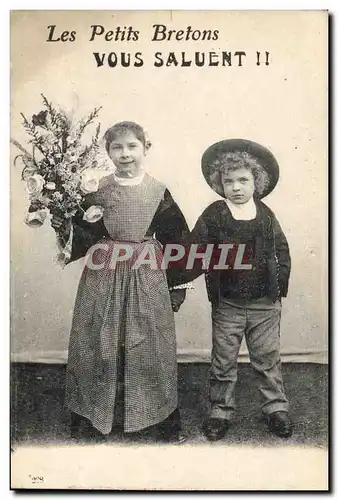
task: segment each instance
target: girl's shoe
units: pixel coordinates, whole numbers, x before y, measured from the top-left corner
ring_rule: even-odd
[[[188,439],[188,435],[182,431],[180,412],[177,407],[166,419],[155,426],[156,437],[159,442],[174,444],[181,444]]]
[[[79,441],[80,440],[89,440],[99,442],[105,441],[105,436],[99,432],[96,428],[94,428],[89,420],[75,413],[72,413],[71,416],[70,431],[71,439]]]
[[[182,431],[180,430],[174,430],[171,432],[169,432],[158,434],[157,441],[168,444],[183,444],[188,439],[188,435]]]

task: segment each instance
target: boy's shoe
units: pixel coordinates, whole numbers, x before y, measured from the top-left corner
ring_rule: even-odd
[[[279,437],[285,438],[289,438],[292,434],[293,430],[293,426],[287,411],[277,411],[268,415],[267,418],[268,427],[270,431]]]
[[[225,419],[214,418],[210,418],[204,423],[203,430],[206,437],[211,441],[216,441],[222,439],[226,434],[230,426],[230,421]]]

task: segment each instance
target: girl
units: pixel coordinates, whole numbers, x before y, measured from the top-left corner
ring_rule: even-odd
[[[91,247],[95,250],[83,271],[77,294],[69,344],[66,386],[66,404],[73,413],[72,430],[75,435],[81,417],[85,417],[102,434],[109,434],[113,425],[118,424],[122,412],[124,432],[134,432],[157,424],[164,440],[183,440],[177,398],[177,372],[175,328],[173,310],[177,311],[185,297],[185,289],[172,289],[179,274],[178,270],[163,270],[147,264],[132,267],[130,259],[116,263],[115,269],[110,266],[112,252],[116,244],[127,243],[134,255],[140,255],[151,242],[158,261],[162,254],[162,245],[183,242],[189,231],[184,217],[165,186],[145,172],[144,164],[150,145],[141,126],[131,122],[121,122],[108,129],[105,135],[106,149],[116,168],[115,172],[101,180],[97,191],[87,195],[84,209],[90,207],[94,216],[102,209],[103,217],[95,222],[88,222],[79,217],[73,219],[71,226],[54,216],[52,223],[62,241],[71,240],[71,255],[69,262],[84,256]]]

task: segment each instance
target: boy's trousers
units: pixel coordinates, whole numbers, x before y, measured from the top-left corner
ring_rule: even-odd
[[[251,363],[261,397],[261,411],[266,415],[276,411],[288,411],[288,403],[285,395],[281,371],[280,352],[280,328],[281,304],[278,300],[275,304],[269,299],[265,297],[255,301],[239,303],[221,297],[218,307],[213,307],[212,316],[212,329],[213,343],[210,373],[210,396],[211,408],[210,417],[232,420],[235,412],[235,386],[237,378],[237,361],[240,347],[244,334],[245,336]]]

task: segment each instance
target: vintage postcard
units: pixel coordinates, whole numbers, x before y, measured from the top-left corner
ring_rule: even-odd
[[[12,10],[10,17],[11,97],[10,101],[11,245],[11,489],[187,491],[326,491],[328,487],[328,160],[328,11],[202,11]]]

